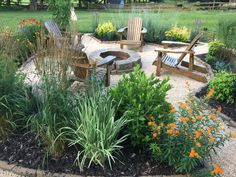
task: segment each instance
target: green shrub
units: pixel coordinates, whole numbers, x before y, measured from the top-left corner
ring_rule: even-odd
[[[111,95],[119,106],[118,112],[121,116],[127,111],[125,118],[131,121],[127,126],[125,130],[126,133],[130,134],[130,139],[133,146],[139,146],[141,147],[145,145],[148,132],[147,123],[149,115],[156,117],[158,121],[168,122],[172,119],[169,116],[169,109],[170,105],[166,102],[165,98],[168,90],[170,89],[170,85],[168,83],[168,79],[165,79],[162,81],[159,80],[153,75],[149,77],[139,68],[141,67],[136,66],[133,73],[130,73],[128,76],[124,75],[122,80],[120,80],[117,86],[110,90]]]
[[[165,35],[168,40],[177,41],[184,42],[188,42],[189,38],[190,38],[190,34],[189,30],[185,27],[181,27],[181,28],[174,26],[176,27],[173,27],[168,31],[165,32]]]
[[[225,101],[228,103],[233,103],[235,102],[236,92],[236,74],[228,72],[220,72],[222,73],[217,73],[214,78],[210,81],[209,89],[214,89],[214,94],[213,96],[216,100]]]
[[[235,42],[236,34],[236,19],[234,18],[224,18],[219,20],[218,30],[218,34],[217,36],[219,40],[223,42],[226,46],[228,48],[230,48],[236,50],[236,40]]]
[[[76,146],[82,148],[82,149],[78,151],[77,157],[76,159],[81,170],[83,170],[87,159],[89,160],[88,167],[93,163],[98,164],[104,167],[104,162],[107,160],[111,168],[112,164],[111,163],[115,161],[117,154],[122,147],[121,143],[125,140],[127,135],[118,138],[118,136],[124,126],[128,122],[123,116],[116,120],[115,119],[115,107],[111,98],[104,90],[96,91],[91,94],[87,94],[83,96],[78,94],[75,101],[76,105],[73,110],[74,114],[74,117],[71,121],[71,126],[63,129],[67,135],[70,146]]]
[[[113,40],[116,36],[116,29],[114,25],[110,22],[105,22],[100,24],[99,24],[95,31],[95,35],[99,38],[103,40]]]
[[[221,121],[217,119],[217,113],[206,110],[202,101],[201,100],[197,100],[194,96],[190,96],[186,102],[180,102],[179,105],[178,111],[174,114],[176,118],[175,122],[167,124],[164,123],[160,124],[156,123],[149,125],[153,132],[150,135],[150,149],[154,158],[166,162],[171,166],[174,166],[177,172],[189,173],[195,170],[200,167],[204,160],[211,158],[211,152],[215,152],[218,147],[223,145],[226,140],[228,139],[228,135],[221,129]]]
[[[210,42],[209,45],[209,50],[208,54],[211,56],[216,57],[221,57],[222,49],[224,49],[226,47],[224,43],[219,41],[212,41],[214,42]]]

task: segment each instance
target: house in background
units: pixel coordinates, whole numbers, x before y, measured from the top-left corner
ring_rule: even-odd
[[[108,0],[107,2],[107,6],[113,8],[118,8],[116,7],[120,8],[123,8],[125,3],[125,0]]]

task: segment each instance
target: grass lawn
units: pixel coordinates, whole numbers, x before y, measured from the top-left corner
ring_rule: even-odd
[[[157,20],[161,18],[166,21],[170,21],[173,25],[184,26],[190,28],[194,28],[193,21],[197,19],[201,21],[203,27],[207,27],[211,31],[217,29],[218,19],[231,18],[236,18],[236,12],[230,11],[172,11],[165,11],[158,13],[150,12],[148,13],[142,12],[137,14],[145,17],[150,17],[155,20],[155,17]],[[46,11],[29,12],[27,11],[5,11],[0,13],[0,23],[2,28],[8,26],[11,30],[15,30],[18,25],[18,21],[29,18],[35,18],[39,20],[45,20],[51,18],[51,13]],[[79,11],[77,13],[79,21],[72,25],[76,31],[85,32],[92,32],[94,23],[95,13],[90,11]],[[120,12],[116,12],[99,12],[97,13],[99,17],[99,21],[107,21],[109,20],[115,23],[118,27],[122,26],[127,23],[127,17],[137,15],[136,13],[130,13]]]

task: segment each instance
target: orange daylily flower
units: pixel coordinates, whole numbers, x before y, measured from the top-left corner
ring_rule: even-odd
[[[182,107],[187,107],[189,104],[185,102],[179,102],[178,104]]]
[[[236,138],[236,133],[232,133],[231,131],[230,136],[230,138]]]
[[[197,131],[194,131],[196,138],[200,138],[201,136],[201,132]]]
[[[215,164],[214,167],[213,171],[212,172],[213,174],[218,175],[225,173],[224,172],[224,171],[220,165],[219,164]]]
[[[218,116],[217,115],[212,113],[208,116],[212,119],[214,119]]]
[[[215,139],[213,136],[210,136],[209,141],[211,143],[213,143]]]
[[[151,115],[147,116],[151,119],[153,119],[155,117]]]
[[[168,126],[168,128],[172,128],[172,129],[176,128],[176,124],[174,123],[170,123],[166,126]]]
[[[218,106],[217,111],[217,112],[221,112],[222,111],[222,107],[220,106]]]
[[[180,121],[184,122],[188,122],[189,120],[190,119],[186,117],[182,117],[181,116]]]
[[[211,129],[212,128],[208,127],[207,132],[209,135],[211,133]]]
[[[206,97],[207,99],[208,97],[208,99],[212,97],[213,96],[215,91],[214,91],[213,87],[212,90],[211,88]]]
[[[193,149],[195,148],[191,148],[191,150],[189,156],[189,157],[194,158],[199,158],[200,157],[198,153]]]
[[[201,144],[198,142],[196,142],[196,146],[199,147],[201,147]]]
[[[196,117],[197,120],[202,120],[203,118],[203,116],[201,115],[197,116]]]
[[[151,121],[149,123],[148,121],[148,126],[151,126],[155,124],[155,122]]]
[[[170,107],[170,112],[172,112],[172,113],[176,111],[174,106],[171,104]]]
[[[153,133],[153,138],[155,138],[159,135],[157,133]]]

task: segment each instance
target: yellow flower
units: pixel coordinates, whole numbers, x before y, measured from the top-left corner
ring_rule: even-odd
[[[220,165],[219,164],[215,164],[214,167],[213,171],[212,172],[213,174],[218,175],[225,173],[224,172],[224,171]]]
[[[195,148],[191,148],[191,150],[189,156],[191,158],[200,158],[199,154],[193,149]]]

